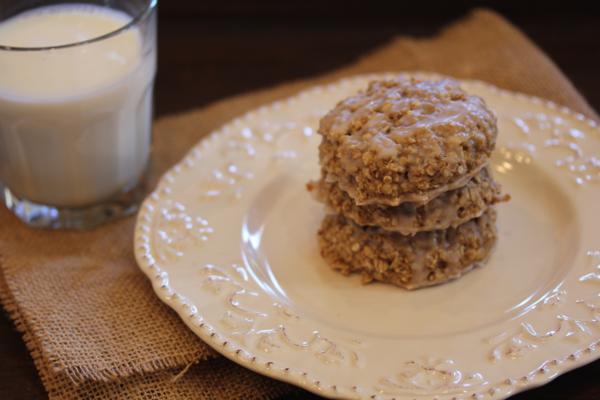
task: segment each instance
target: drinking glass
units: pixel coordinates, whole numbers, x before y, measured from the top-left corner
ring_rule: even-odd
[[[144,182],[150,158],[151,142],[153,87],[156,70],[156,18],[157,0],[0,0],[0,191],[5,205],[26,224],[33,227],[58,228],[90,228],[108,220],[135,213],[145,191]]]

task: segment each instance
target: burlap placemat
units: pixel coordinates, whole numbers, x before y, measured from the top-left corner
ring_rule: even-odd
[[[116,398],[162,399],[181,398],[208,399],[224,398],[231,399],[271,398],[289,392],[290,386],[258,376],[219,357],[185,327],[174,313],[157,300],[148,281],[136,267],[132,251],[133,218],[122,220],[88,232],[54,232],[29,230],[2,207],[0,213],[0,298],[21,332],[50,397],[58,399],[93,399]],[[431,39],[398,38],[350,66],[315,79],[296,82],[224,100],[200,110],[163,119],[156,122],[153,179],[181,157],[199,139],[233,117],[262,103],[290,95],[307,86],[349,75],[368,72],[406,70],[428,70],[464,78],[482,79],[502,87],[551,99],[593,117],[595,113],[553,63],[519,31],[495,13],[479,9]]]

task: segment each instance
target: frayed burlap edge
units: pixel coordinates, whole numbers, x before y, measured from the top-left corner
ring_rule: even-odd
[[[182,371],[186,371],[194,364],[213,358],[219,357],[218,353],[209,347],[209,351],[200,351],[193,353],[170,356],[157,360],[135,364],[129,362],[113,366],[108,369],[95,370],[86,366],[65,367],[62,362],[51,355],[44,353],[42,344],[39,338],[43,332],[27,323],[16,301],[14,296],[19,293],[19,288],[10,288],[6,278],[10,276],[10,268],[5,268],[0,255],[0,302],[21,335],[45,386],[48,376],[63,375],[76,386],[90,379],[101,382],[108,382],[138,374],[151,373],[166,370],[182,370],[173,375],[178,377]]]

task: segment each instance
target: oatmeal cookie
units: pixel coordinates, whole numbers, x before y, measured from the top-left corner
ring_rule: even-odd
[[[398,206],[385,206],[374,204],[359,206],[355,204],[352,198],[335,183],[327,183],[322,180],[309,184],[308,187],[318,200],[327,205],[333,212],[338,213],[355,223],[362,226],[376,226],[388,231],[398,232],[404,235],[413,235],[419,232],[443,229],[450,227],[455,227],[471,219],[481,216],[488,207],[509,198],[501,195],[499,185],[494,181],[488,168],[484,168],[463,187],[447,192],[424,204],[409,202],[402,203]]]
[[[367,89],[338,103],[334,109],[321,119],[318,131],[322,136],[319,153],[324,182],[335,183],[352,197],[357,205],[380,204],[395,206],[407,201],[424,203],[446,191],[463,186],[484,167],[495,145],[497,133],[496,118],[481,98],[465,93],[456,81],[449,79],[431,81],[412,78],[399,77],[394,79],[371,82]]]
[[[486,260],[492,249],[496,239],[496,211],[491,207],[480,217],[469,221],[455,228],[420,233],[414,236],[404,236],[397,233],[391,233],[368,227],[361,227],[339,215],[327,215],[323,221],[318,234],[322,256],[332,268],[346,275],[353,273],[360,273],[365,283],[375,280],[390,283],[408,289],[413,289],[442,283],[457,278]]]

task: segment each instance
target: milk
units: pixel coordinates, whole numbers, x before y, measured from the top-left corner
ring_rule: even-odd
[[[41,204],[68,207],[77,207],[98,203],[134,186],[144,172],[149,158],[151,137],[152,87],[155,71],[154,31],[142,33],[138,28],[133,28],[106,39],[71,47],[34,51],[14,51],[0,50],[0,181],[17,196]],[[13,47],[36,47],[59,46],[91,39],[113,32],[132,20],[129,15],[101,6],[66,4],[35,9],[0,23],[0,44]]]

